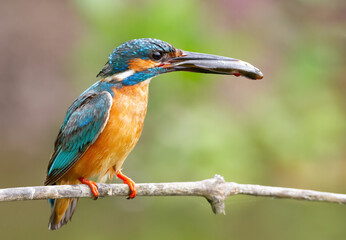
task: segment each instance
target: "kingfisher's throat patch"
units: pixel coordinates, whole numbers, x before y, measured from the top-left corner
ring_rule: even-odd
[[[134,70],[130,69],[131,70],[127,70],[123,72],[118,73],[108,77],[104,78],[105,81],[108,82],[116,80],[117,81],[122,81],[127,78],[133,75],[135,72]]]
[[[131,59],[129,62],[129,68],[137,72],[140,72],[148,69],[153,68],[159,65],[159,63],[149,59],[134,58],[136,59]]]

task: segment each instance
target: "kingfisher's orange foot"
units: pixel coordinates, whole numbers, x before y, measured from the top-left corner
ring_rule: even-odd
[[[99,196],[98,187],[96,183],[92,181],[82,177],[78,179],[82,184],[85,184],[89,186],[92,192],[94,197],[92,198],[95,200],[97,200]]]
[[[136,196],[137,190],[137,188],[134,181],[126,176],[122,174],[123,173],[119,170],[116,171],[116,176],[122,180],[123,180],[124,184],[127,184],[129,187],[131,192],[127,198],[128,199],[132,199]]]

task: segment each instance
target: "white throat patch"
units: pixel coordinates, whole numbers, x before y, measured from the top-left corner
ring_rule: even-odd
[[[130,69],[131,70],[127,70],[123,72],[115,74],[111,76],[105,78],[105,81],[109,82],[113,80],[121,81],[133,75],[135,72],[134,70]]]

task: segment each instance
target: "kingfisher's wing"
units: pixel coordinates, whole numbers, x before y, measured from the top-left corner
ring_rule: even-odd
[[[47,185],[53,184],[61,178],[78,160],[82,156],[89,146],[95,142],[99,135],[103,130],[108,120],[110,110],[112,103],[112,95],[108,92],[105,91],[100,93],[90,92],[86,92],[76,99],[68,110],[64,121],[61,127],[55,143],[55,149],[52,155],[48,166],[46,179],[44,184]]]

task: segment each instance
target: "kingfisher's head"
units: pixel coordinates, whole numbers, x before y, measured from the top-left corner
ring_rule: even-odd
[[[105,81],[116,82],[120,82],[124,85],[133,85],[156,76],[160,74],[175,71],[185,71],[207,73],[235,75],[236,76],[244,76],[251,79],[262,79],[263,75],[259,70],[250,64],[240,60],[231,58],[199,53],[189,52],[174,48],[172,45],[160,40],[149,38],[135,39],[124,43],[118,47],[110,54],[108,62],[97,76],[101,76]]]

